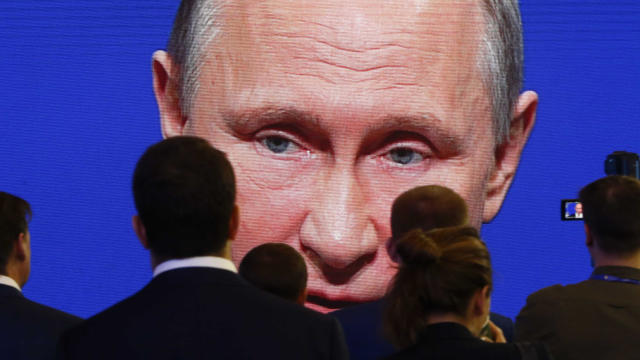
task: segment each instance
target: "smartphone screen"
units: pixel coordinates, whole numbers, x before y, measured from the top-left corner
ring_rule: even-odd
[[[582,205],[578,199],[562,199],[561,202],[561,220],[583,220],[583,212]]]

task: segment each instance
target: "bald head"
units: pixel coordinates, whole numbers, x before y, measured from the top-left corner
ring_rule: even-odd
[[[414,188],[401,194],[394,202],[392,206],[391,223],[392,238],[397,239],[412,229],[419,228],[426,231],[436,228],[465,225],[468,221],[468,215],[467,206],[464,200],[455,192],[449,188],[437,185],[428,185]]]

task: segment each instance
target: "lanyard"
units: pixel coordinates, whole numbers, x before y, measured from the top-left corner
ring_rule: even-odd
[[[640,285],[640,280],[630,279],[626,278],[622,278],[611,275],[595,274],[594,274],[589,278],[592,280],[601,280],[611,282],[619,282]]]

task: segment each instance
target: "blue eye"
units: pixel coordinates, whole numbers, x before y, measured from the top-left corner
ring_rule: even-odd
[[[290,149],[292,142],[285,138],[278,136],[269,136],[261,140],[262,144],[272,152],[278,154],[283,153]]]
[[[390,150],[388,154],[389,159],[394,162],[402,165],[406,165],[419,162],[423,160],[423,156],[417,152],[409,148],[399,147],[401,148],[395,148]]]

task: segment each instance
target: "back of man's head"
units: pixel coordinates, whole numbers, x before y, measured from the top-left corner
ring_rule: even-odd
[[[579,194],[579,199],[583,206],[584,221],[594,238],[598,248],[605,253],[616,255],[628,255],[640,251],[640,181],[631,177],[614,175],[602,178],[593,182],[582,188]]]
[[[0,274],[6,274],[6,267],[20,233],[25,233],[27,230],[27,225],[31,216],[31,209],[29,204],[24,200],[16,196],[4,192],[0,192]]]
[[[437,185],[428,185],[414,188],[405,192],[396,198],[392,206],[391,217],[391,224],[392,238],[397,239],[412,229],[419,228],[426,231],[436,228],[465,225],[468,221],[468,212],[466,203],[458,194],[449,188]]]
[[[178,136],[160,142],[148,148],[137,163],[133,179],[133,193],[138,214],[145,228],[148,246],[154,255],[165,258],[182,258],[217,254],[224,249],[230,233],[230,224],[235,202],[235,179],[232,167],[224,154],[214,148],[205,140],[196,137]]]
[[[289,300],[303,304],[306,297],[307,271],[304,260],[300,254],[293,248],[287,244],[279,243],[265,243],[254,248],[246,254],[239,266],[239,274],[246,280],[255,286],[263,290]]]

